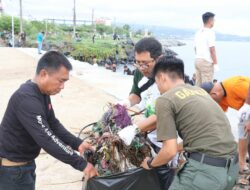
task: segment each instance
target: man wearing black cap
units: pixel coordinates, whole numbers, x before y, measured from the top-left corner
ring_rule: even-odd
[[[248,141],[247,140],[247,131],[250,131],[250,121],[249,123],[250,117],[250,77],[235,76],[227,79],[219,83],[212,84],[212,82],[204,83],[200,86],[209,93],[214,100],[221,106],[224,111],[227,111],[228,107],[230,107],[239,111],[240,118],[238,126],[239,138],[239,156],[240,172],[246,172],[248,169],[246,162],[247,146]],[[250,151],[249,152],[250,155]]]

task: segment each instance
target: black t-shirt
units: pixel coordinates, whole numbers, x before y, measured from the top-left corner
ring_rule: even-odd
[[[41,149],[42,148],[54,157],[64,162],[81,171],[86,167],[87,162],[81,157],[74,152],[82,142],[82,140],[76,137],[66,130],[60,122],[56,118],[52,107],[50,97],[41,93],[37,85],[31,81],[27,81],[11,96],[4,116],[0,128],[0,157],[6,158],[12,161],[21,162],[34,160],[38,156]]]
[[[140,97],[141,91],[139,87],[138,86],[139,81],[143,78],[143,75],[137,68],[134,73],[133,84],[132,88],[130,92],[130,94],[135,94]]]

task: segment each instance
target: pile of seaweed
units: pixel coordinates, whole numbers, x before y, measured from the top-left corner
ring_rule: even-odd
[[[127,147],[117,134],[120,130],[132,124],[131,117],[124,106],[117,104],[109,104],[107,111],[103,115],[101,119],[92,127],[92,135],[90,135],[89,139],[96,148],[95,152],[89,151],[85,152],[85,158],[95,166],[101,176],[109,175],[125,171],[132,168],[139,167],[144,158],[151,155],[152,148],[146,140],[145,134],[137,134],[130,145]]]

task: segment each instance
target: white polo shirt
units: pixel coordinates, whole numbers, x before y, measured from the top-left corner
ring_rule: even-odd
[[[141,93],[141,99],[140,103],[136,105],[137,109],[138,107],[140,111],[141,110],[145,109],[150,108],[154,110],[155,110],[155,104],[156,100],[160,95],[160,93],[157,87],[156,83],[153,83],[148,89]],[[156,130],[153,130],[152,132],[148,134],[148,137],[152,143],[161,148],[162,147],[162,143],[157,141],[157,137]],[[149,80],[147,77],[143,77],[139,83],[138,86],[140,87],[144,84]]]
[[[213,62],[211,56],[210,51],[210,47],[214,47],[215,45],[215,33],[212,29],[208,28],[203,28],[199,30],[198,30],[195,35],[194,45],[196,49],[196,58],[204,59],[209,62],[211,63]]]

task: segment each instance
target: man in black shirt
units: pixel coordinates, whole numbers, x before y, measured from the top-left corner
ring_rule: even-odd
[[[35,164],[34,159],[38,156],[41,149],[42,148],[54,157],[65,163],[69,164],[76,169],[84,172],[87,179],[92,177],[98,175],[97,171],[92,164],[86,162],[82,157],[74,152],[79,151],[81,155],[87,149],[92,149],[89,144],[76,137],[66,130],[55,116],[49,95],[54,95],[58,93],[64,88],[64,84],[69,78],[69,72],[72,68],[70,62],[61,54],[55,51],[48,52],[39,60],[36,71],[36,75],[33,80],[30,80],[20,86],[20,88],[11,96],[4,116],[0,128],[0,155],[1,159],[0,170],[0,189],[9,190],[35,190]]]

